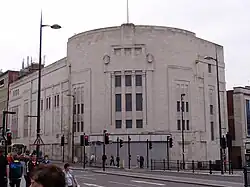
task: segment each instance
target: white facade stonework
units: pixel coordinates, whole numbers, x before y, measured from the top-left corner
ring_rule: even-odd
[[[60,94],[60,101],[59,108],[51,106],[51,110],[44,111],[41,118],[43,130],[43,137],[45,144],[60,143],[59,137],[64,133],[70,134],[72,122],[72,110],[76,112],[75,119],[76,143],[79,143],[79,135],[83,133],[89,134],[102,133],[105,128],[111,133],[143,133],[147,132],[172,134],[174,145],[170,152],[170,160],[181,159],[181,121],[180,102],[181,94],[185,94],[184,98],[185,142],[185,160],[219,160],[219,137],[217,103],[216,73],[215,62],[204,60],[204,56],[210,56],[215,57],[215,47],[218,52],[221,101],[221,109],[223,133],[227,133],[227,119],[225,81],[225,68],[223,52],[223,47],[196,37],[194,33],[180,29],[154,26],[136,26],[132,24],[125,24],[121,26],[94,30],[81,33],[69,38],[67,46],[67,58],[53,64],[43,69],[42,88],[42,96],[44,100],[51,96],[53,102],[55,95]],[[19,106],[18,126],[20,138],[16,141],[31,143],[34,139],[36,123],[36,119],[31,118],[28,120],[29,136],[24,138],[24,103],[28,102],[30,115],[36,115],[36,106],[37,74],[35,73],[12,84],[10,90],[20,89],[20,96],[15,98],[11,96],[9,108]],[[72,108],[72,98],[66,95],[74,95],[76,99],[75,108]],[[158,141],[166,137],[160,136],[155,136],[152,141]],[[132,141],[139,138],[132,137]]]

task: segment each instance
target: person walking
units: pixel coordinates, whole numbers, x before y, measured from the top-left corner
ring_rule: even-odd
[[[39,162],[37,162],[37,158],[36,155],[32,155],[30,160],[28,161],[27,166],[27,172],[26,183],[26,187],[30,187],[31,183],[31,177],[30,179],[31,174],[35,168],[36,167],[39,165]]]
[[[78,187],[79,185],[71,169],[70,170],[70,166],[67,162],[64,166],[64,170],[66,185],[66,187]]]
[[[19,160],[17,155],[15,155],[13,156],[13,160],[9,165],[9,176],[10,186],[13,187],[20,187],[20,185],[23,173],[23,166]]]
[[[115,166],[114,157],[115,156],[111,155],[110,160],[110,166]]]

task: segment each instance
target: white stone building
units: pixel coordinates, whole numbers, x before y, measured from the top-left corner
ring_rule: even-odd
[[[66,95],[76,95],[75,117],[76,145],[79,141],[79,135],[83,133],[90,134],[101,133],[105,129],[112,133],[134,134],[147,132],[171,134],[174,141],[174,145],[170,153],[170,160],[181,159],[181,121],[180,102],[181,94],[185,94],[184,100],[185,146],[185,160],[219,160],[219,138],[216,87],[216,73],[215,62],[204,60],[204,56],[215,56],[215,47],[218,52],[221,101],[221,107],[223,134],[227,131],[227,120],[225,80],[225,68],[223,52],[223,47],[199,38],[193,33],[182,29],[154,26],[136,26],[132,24],[125,24],[121,26],[99,29],[80,33],[69,38],[67,46],[67,57],[44,68],[42,82],[42,95],[43,103],[52,102],[49,108],[44,105],[41,120],[44,144],[60,144],[60,136],[64,133],[69,135],[72,122],[72,98]],[[16,97],[10,96],[9,109],[15,109],[18,105],[18,120],[12,120],[12,125],[18,121],[18,141],[30,143],[35,139],[36,119],[31,118],[25,121],[24,114],[36,115],[37,74],[35,73],[11,84],[11,92],[18,88],[20,95]],[[166,140],[166,136],[148,136],[143,139],[150,138],[154,141]],[[45,152],[57,150],[59,155],[60,145],[55,148],[46,148]],[[54,100],[58,101],[56,96],[59,95],[59,107],[54,106]],[[140,136],[132,136],[132,141],[138,141]],[[136,154],[138,147],[134,146],[132,153]],[[153,152],[157,152],[155,146]]]

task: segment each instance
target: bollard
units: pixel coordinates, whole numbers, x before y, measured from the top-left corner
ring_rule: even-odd
[[[194,174],[194,169],[195,171],[194,166],[194,160],[192,160],[192,170]]]
[[[212,174],[212,162],[213,161],[209,160],[209,173]]]
[[[179,167],[179,160],[177,160],[177,169],[178,173],[180,168]]]

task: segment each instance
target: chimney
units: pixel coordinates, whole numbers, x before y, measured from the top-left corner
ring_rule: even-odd
[[[22,69],[24,69],[24,65],[25,61],[23,57],[22,65]]]
[[[27,56],[27,67],[29,67],[29,56]]]

